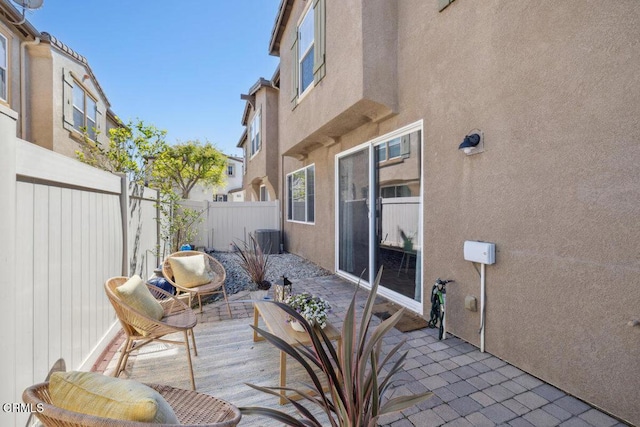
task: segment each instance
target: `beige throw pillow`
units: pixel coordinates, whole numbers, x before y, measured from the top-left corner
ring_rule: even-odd
[[[207,263],[204,254],[196,255],[180,257],[172,257],[168,259],[174,276],[174,280],[177,285],[183,287],[190,288],[206,284],[212,281],[213,278],[207,267]]]
[[[105,376],[94,372],[73,372],[56,372],[51,375],[49,387],[49,391],[53,405],[74,412],[107,418],[142,422],[172,424],[178,424],[177,418],[172,408],[162,396],[155,390],[136,381]]]
[[[164,314],[164,310],[160,303],[155,299],[139,275],[134,275],[122,285],[115,289],[116,293],[125,303],[141,313],[156,320],[161,320]]]

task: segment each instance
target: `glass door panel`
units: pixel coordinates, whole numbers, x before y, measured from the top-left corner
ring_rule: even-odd
[[[420,153],[421,141],[420,130],[376,144],[374,164],[376,218],[375,231],[376,229],[375,272],[382,266],[384,267],[381,286],[416,302],[422,302],[421,281],[421,255],[420,210],[421,172],[421,157]]]
[[[338,230],[337,234],[338,242],[338,269],[359,278],[366,268],[363,280],[368,281],[369,263],[369,182],[369,147],[363,149],[338,159]]]

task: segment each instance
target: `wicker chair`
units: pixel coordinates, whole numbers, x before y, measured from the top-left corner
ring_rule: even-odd
[[[125,369],[130,353],[153,341],[158,341],[185,345],[192,387],[195,391],[195,384],[188,336],[191,335],[194,353],[197,357],[197,349],[193,329],[197,322],[196,316],[191,308],[178,298],[152,285],[147,285],[153,295],[157,298],[164,309],[164,316],[159,321],[145,315],[134,309],[122,301],[114,289],[128,281],[128,277],[114,277],[107,280],[105,284],[105,290],[127,337],[113,376],[117,377]],[[179,341],[163,339],[164,335],[183,331],[185,341]]]
[[[160,393],[173,409],[181,426],[192,426],[229,427],[237,425],[242,417],[237,407],[223,400],[205,394],[164,385],[147,384]],[[104,427],[111,426],[134,427],[163,426],[174,426],[174,424],[158,424],[119,420],[83,414],[63,409],[53,405],[48,391],[48,381],[30,387],[25,390],[22,397],[24,402],[32,404],[33,408],[42,409],[35,414],[45,426],[84,427]]]
[[[164,261],[162,271],[164,276],[176,289],[178,294],[183,293],[188,294],[189,300],[189,306],[191,306],[192,299],[197,296],[200,310],[202,314],[202,303],[201,298],[203,296],[221,293],[224,297],[230,318],[233,317],[227,296],[224,284],[226,277],[226,272],[223,266],[215,259],[206,253],[197,251],[179,251],[168,256]],[[182,287],[176,284],[174,280],[174,275],[169,262],[169,258],[178,257],[194,256],[192,255],[204,255],[206,261],[211,272],[215,273],[215,280],[209,283],[195,287],[190,288]]]

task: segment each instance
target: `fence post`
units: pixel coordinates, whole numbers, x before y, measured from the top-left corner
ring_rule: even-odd
[[[16,239],[16,208],[15,204],[16,196],[16,123],[19,114],[0,103],[0,168],[0,198],[5,201],[0,206],[0,236],[2,236],[3,247],[0,251],[0,285],[1,289],[11,289],[16,287],[15,253]],[[12,300],[12,292],[7,293],[9,299],[8,303],[3,304],[3,308],[0,312],[0,321],[3,331],[3,341],[9,346],[8,351],[3,351],[0,361],[0,376],[4,384],[0,389],[0,402],[6,403],[15,402],[21,402],[20,396],[16,394],[16,371],[17,367],[15,353],[11,347],[16,339],[16,306]],[[14,413],[2,411],[0,417],[0,425],[12,425],[16,422]]]
[[[122,275],[128,277],[129,277],[130,264],[129,259],[129,246],[128,235],[129,221],[128,217],[129,199],[128,180],[126,174],[122,173],[116,173],[121,179],[121,185],[120,202],[122,226],[123,247],[122,258]]]

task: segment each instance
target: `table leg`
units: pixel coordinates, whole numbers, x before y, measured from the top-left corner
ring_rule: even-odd
[[[258,309],[254,306],[254,319],[253,326],[257,328],[258,327],[258,323],[259,313]],[[256,330],[254,328],[253,333],[253,341],[255,342],[264,340],[264,338],[259,336]]]
[[[286,354],[284,351],[280,351],[280,387],[286,387]],[[280,393],[281,397],[280,398],[280,404],[283,405],[287,403],[286,396],[286,391],[281,389]]]

